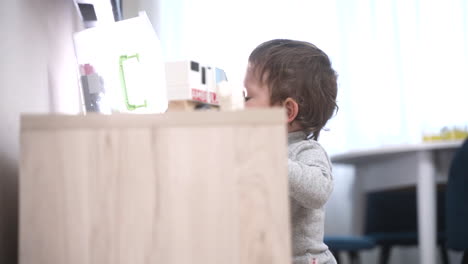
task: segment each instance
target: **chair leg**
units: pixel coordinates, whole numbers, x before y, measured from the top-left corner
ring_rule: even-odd
[[[360,264],[360,259],[358,253],[359,252],[354,251],[350,251],[349,253],[350,261],[351,264]]]
[[[449,260],[448,257],[447,248],[441,245],[440,247],[440,251],[442,262],[444,264],[449,264]]]
[[[465,250],[463,254],[462,263],[463,264],[468,264],[468,250]]]
[[[337,264],[338,264],[342,263],[340,257],[340,252],[335,250],[330,250],[333,255],[335,258],[337,262]]]
[[[390,255],[391,251],[391,246],[382,246],[381,250],[379,263],[382,264],[388,264],[389,262]]]

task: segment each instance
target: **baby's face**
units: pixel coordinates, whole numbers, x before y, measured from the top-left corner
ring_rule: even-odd
[[[246,90],[246,101],[245,106],[248,108],[266,108],[271,107],[270,100],[269,88],[265,85],[260,83],[258,79],[252,72],[249,65],[246,73],[244,83]]]

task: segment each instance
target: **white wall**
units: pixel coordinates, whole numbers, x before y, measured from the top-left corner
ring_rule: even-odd
[[[0,50],[1,54],[0,63],[0,232],[0,263],[15,263],[17,259],[18,183],[19,137],[19,119],[20,113],[44,113],[52,111],[74,113],[79,110],[78,89],[75,71],[74,53],[71,35],[72,31],[78,28],[72,0],[16,0],[14,1],[3,1],[0,10]]]
[[[147,14],[161,42],[164,59],[168,61],[180,60],[192,58],[190,51],[193,44],[189,38],[190,28],[190,21],[192,12],[191,5],[194,1],[186,0],[172,0],[168,1],[154,0],[123,0],[123,15],[124,19],[132,18],[137,16],[139,11],[145,11]]]

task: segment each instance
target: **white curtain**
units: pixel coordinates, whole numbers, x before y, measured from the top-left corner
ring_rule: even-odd
[[[216,64],[225,69],[231,82],[241,85],[248,56],[255,47],[262,42],[274,38],[288,38],[304,40],[314,43],[328,54],[339,76],[338,113],[327,125],[329,131],[322,133],[320,140],[330,154],[361,148],[371,148],[389,144],[420,143],[424,132],[435,132],[445,126],[465,127],[468,123],[468,1],[461,0],[274,0],[159,0],[157,25],[167,60],[192,58]],[[334,192],[327,204],[326,234],[352,234],[355,230],[351,226],[353,171],[349,167],[334,166],[334,174],[336,178]],[[392,263],[414,263],[418,262],[417,251],[394,252]],[[374,250],[363,255],[367,263],[374,263],[377,256]]]
[[[233,1],[211,0],[159,0],[158,28],[167,60],[192,58],[218,65],[226,70],[231,81],[241,86],[248,54],[261,42],[274,38],[289,38],[310,41],[325,51],[331,58],[335,69],[339,75],[339,112],[328,125],[329,131],[322,134],[321,141],[331,153],[390,144],[416,143],[421,141],[422,133],[437,130],[445,126],[466,126],[468,120],[468,1],[462,0],[433,1],[405,0],[337,0],[333,1],[309,0],[241,0]]]

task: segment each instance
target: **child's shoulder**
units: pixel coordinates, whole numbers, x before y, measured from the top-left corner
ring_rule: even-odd
[[[305,133],[304,132],[304,137],[300,138],[297,135],[295,139],[291,140],[288,141],[288,151],[290,155],[301,155],[308,154],[310,155],[322,157],[328,159],[328,155],[327,155],[326,151],[320,143],[313,139],[307,139],[307,137]],[[290,138],[291,139],[291,135]]]
[[[299,153],[304,152],[313,152],[326,154],[326,151],[320,143],[312,139],[304,139],[299,141],[291,142],[288,144],[288,148],[289,152]]]
[[[328,168],[328,170],[331,170],[332,166],[331,162],[327,153],[320,143],[312,139],[306,139],[301,141],[292,143],[288,147],[288,156],[289,158],[298,162],[303,163],[307,165],[319,165],[324,168]]]

